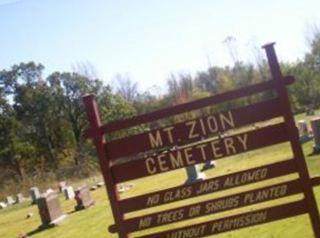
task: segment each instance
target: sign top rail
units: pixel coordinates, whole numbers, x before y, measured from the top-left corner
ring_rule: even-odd
[[[100,127],[100,134],[108,133],[132,127],[164,118],[168,117],[209,106],[213,104],[217,104],[226,101],[232,100],[243,97],[269,90],[273,90],[279,82],[276,80],[271,80],[260,83],[252,85],[238,89],[215,95],[178,105],[158,110],[153,112],[147,113],[123,120],[113,121]],[[294,81],[294,77],[290,76],[286,76],[284,79],[285,84],[288,85],[292,84]],[[90,94],[84,96],[84,99],[95,97]],[[90,136],[94,133],[89,129],[87,134]]]

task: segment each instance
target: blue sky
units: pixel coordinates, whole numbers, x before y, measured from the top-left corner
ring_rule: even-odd
[[[228,36],[233,36],[236,40],[239,58],[245,61],[254,61],[254,47],[272,41],[277,41],[276,48],[280,58],[286,61],[292,61],[303,56],[307,50],[306,37],[308,33],[308,24],[320,24],[320,0],[261,0],[251,1],[247,0],[237,1],[225,0],[221,1],[213,0],[70,0],[0,0],[0,53],[0,68],[7,68],[16,63],[31,61],[40,62],[46,66],[46,74],[56,71],[70,71],[75,64],[81,62],[90,62],[95,68],[99,77],[106,82],[113,82],[114,75],[118,73],[127,74],[134,80],[138,82],[141,90],[151,89],[153,85],[157,85],[161,91],[165,89],[166,80],[171,73],[195,73],[208,67],[209,64],[222,65],[233,63],[223,40]]]

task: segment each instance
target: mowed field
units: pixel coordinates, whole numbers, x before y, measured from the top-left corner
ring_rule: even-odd
[[[92,208],[78,212],[74,212],[75,200],[65,201],[64,197],[60,195],[60,200],[63,212],[69,215],[67,219],[58,226],[45,230],[39,231],[38,227],[41,223],[36,205],[31,206],[29,202],[13,206],[4,210],[0,210],[0,238],[8,238],[17,237],[22,233],[34,238],[51,238],[55,237],[70,238],[78,237],[89,238],[117,237],[117,235],[108,233],[108,226],[113,224],[113,220],[106,192],[103,187],[91,193],[96,203]],[[234,238],[247,237],[272,238],[311,238],[313,235],[308,215],[302,215],[296,217],[242,229],[236,231],[219,234],[211,237],[221,238],[234,237]],[[206,172],[208,178],[231,173],[242,170],[292,158],[289,143],[285,143],[257,150],[247,153],[222,159],[217,161],[217,167]],[[186,175],[184,170],[177,170],[177,171],[166,173],[148,178],[130,181],[134,185],[132,189],[124,193],[122,197],[130,197],[179,185],[186,180]],[[170,229],[186,225],[194,224],[229,216],[240,213],[281,204],[302,199],[303,195],[296,195],[287,197],[212,215],[146,230],[141,232],[133,233],[132,237],[166,229]],[[135,213],[128,214],[128,217],[144,214],[184,205],[191,204],[210,199],[217,198],[273,184],[276,184],[297,178],[297,173],[286,176],[236,188],[197,197],[198,198],[183,200],[182,201]],[[320,155],[312,155],[312,151],[313,141],[309,141],[303,145],[309,171],[312,177],[316,176],[320,176]],[[320,202],[320,186],[314,189],[319,206]],[[31,218],[26,220],[26,215],[31,212],[35,215]],[[304,118],[309,121],[310,117],[306,118],[302,115],[296,117],[297,120]]]

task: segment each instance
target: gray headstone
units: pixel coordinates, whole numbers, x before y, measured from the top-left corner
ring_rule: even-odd
[[[198,171],[198,165],[194,165],[186,167],[187,179],[185,183],[186,184],[191,184],[195,182],[204,180],[206,178],[205,174]]]
[[[40,192],[38,188],[37,187],[33,187],[31,188],[30,189],[30,193],[32,204],[36,204],[38,199],[39,197],[40,199]]]
[[[74,198],[75,196],[75,194],[72,186],[68,186],[64,188],[64,193],[66,200],[69,200]]]
[[[320,117],[316,117],[311,120],[311,125],[313,133],[315,145],[314,143],[314,153],[319,153],[320,151]]]
[[[16,203],[19,203],[17,204],[24,202],[26,199],[23,195],[22,193],[18,193],[16,196]]]
[[[299,122],[298,120],[298,124],[299,138],[301,143],[303,143],[309,140],[310,138],[307,122],[304,120],[300,120]]]
[[[38,208],[42,223],[41,228],[44,228],[56,225],[63,220],[66,216],[66,215],[62,213],[58,196],[56,193],[51,193],[47,195],[46,194],[42,195],[37,201]]]
[[[82,186],[84,187],[78,188],[75,192],[75,200],[77,201],[77,205],[75,206],[75,210],[80,210],[85,209],[93,205],[94,205],[94,201],[91,196],[90,191],[88,187],[89,186]]]
[[[15,201],[12,196],[7,196],[5,200],[6,200],[7,205],[12,205],[16,202]]]
[[[312,105],[311,105],[307,107],[306,110],[306,115],[308,116],[315,115],[315,112]]]

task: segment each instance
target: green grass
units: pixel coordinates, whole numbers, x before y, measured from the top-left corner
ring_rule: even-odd
[[[60,200],[62,209],[68,216],[66,220],[58,226],[47,230],[40,231],[36,230],[41,223],[36,206],[32,206],[28,203],[13,206],[4,210],[0,210],[0,238],[18,237],[19,233],[28,233],[31,238],[51,238],[58,237],[69,238],[80,237],[87,238],[118,237],[114,234],[109,234],[107,230],[109,225],[113,224],[113,219],[105,190],[101,188],[91,193],[96,203],[92,208],[78,212],[74,212],[75,201],[65,201],[61,195]],[[311,238],[313,235],[308,215],[303,215],[296,217],[243,229],[214,236],[217,238],[237,238],[244,237],[275,238]],[[258,150],[244,154],[223,159],[217,161],[217,168],[210,170],[206,173],[208,177],[217,176],[278,161],[292,158],[288,142],[278,145]],[[124,193],[123,197],[129,197],[178,185],[184,182],[186,178],[184,170],[177,170],[177,171],[137,180],[132,182],[135,186],[129,191]],[[188,225],[236,214],[255,209],[272,206],[296,200],[301,199],[301,195],[297,195],[259,204],[216,214],[196,219],[185,221],[135,233],[138,235],[147,234],[151,232],[178,227],[184,225]],[[231,194],[255,188],[290,180],[297,175],[290,175],[258,183],[194,198],[185,200],[171,204],[140,212],[132,213],[126,216],[131,217],[144,213],[148,213],[186,204],[194,203],[212,198],[222,197]],[[304,151],[311,176],[316,176],[320,175],[320,155],[311,155],[313,142],[311,141],[303,145]],[[318,203],[320,203],[320,187],[315,189],[315,193]],[[26,220],[26,216],[30,211],[35,215],[31,218]],[[299,121],[303,116],[298,116]]]

